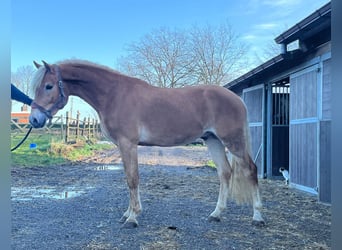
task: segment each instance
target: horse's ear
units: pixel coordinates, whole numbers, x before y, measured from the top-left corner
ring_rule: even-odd
[[[51,68],[49,64],[42,60],[42,61],[44,65],[44,67],[45,67],[47,72],[51,72]]]
[[[33,61],[33,63],[38,70],[42,65],[38,63],[35,61]]]

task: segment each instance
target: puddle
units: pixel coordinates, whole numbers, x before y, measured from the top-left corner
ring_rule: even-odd
[[[58,190],[56,189],[58,188],[50,187],[12,187],[11,190],[11,199],[14,201],[22,201],[35,199],[39,198],[52,199],[67,199],[77,197],[85,193],[89,190],[92,188],[90,187],[84,189],[80,189],[75,187],[69,187],[62,191]]]
[[[95,167],[95,170],[101,171],[108,170],[122,170],[123,168],[123,166],[121,165],[101,165],[103,166],[99,166]]]

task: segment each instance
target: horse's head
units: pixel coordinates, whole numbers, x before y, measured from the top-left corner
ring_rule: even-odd
[[[40,128],[44,126],[47,120],[52,118],[54,114],[56,114],[58,110],[63,108],[66,104],[68,100],[68,95],[66,95],[59,66],[57,65],[50,65],[43,61],[43,66],[35,62],[34,63],[38,70],[32,81],[33,86],[35,94],[34,100],[31,105],[31,113],[29,118],[31,125],[35,128]]]

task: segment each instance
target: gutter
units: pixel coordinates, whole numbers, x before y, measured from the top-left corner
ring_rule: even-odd
[[[291,42],[296,39],[291,38],[291,37],[296,35],[296,33],[297,33],[305,28],[317,20],[326,15],[330,13],[331,13],[331,2],[330,2],[325,5],[319,9],[300,22],[296,24],[292,27],[274,39],[276,43],[281,44],[285,44],[289,42]]]

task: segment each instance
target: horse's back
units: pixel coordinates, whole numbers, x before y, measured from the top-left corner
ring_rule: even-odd
[[[141,102],[139,106],[140,112],[143,116],[142,119],[152,121],[162,120],[164,124],[169,124],[173,126],[180,127],[191,126],[204,128],[214,126],[216,123],[225,122],[227,126],[231,125],[228,123],[243,122],[246,117],[246,110],[241,98],[231,91],[223,87],[210,85],[200,85],[198,86],[192,86],[174,89],[165,89],[153,87],[149,89],[146,93],[142,93]]]

